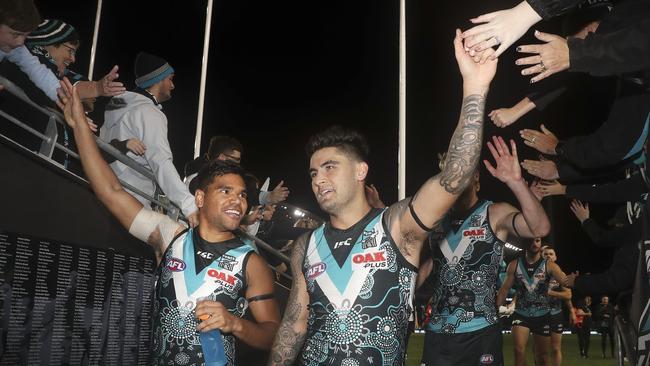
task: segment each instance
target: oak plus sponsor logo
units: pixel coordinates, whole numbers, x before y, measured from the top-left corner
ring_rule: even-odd
[[[238,282],[238,278],[224,270],[208,269],[207,276],[214,279],[221,284],[227,288],[231,289],[235,287],[236,283]]]
[[[487,229],[478,227],[479,228],[474,227],[476,228],[470,228],[466,230],[463,231],[463,237],[469,237],[476,240],[485,240],[486,236],[486,230]]]
[[[482,354],[480,358],[480,363],[488,365],[493,363],[494,361],[494,356],[491,354]]]
[[[308,280],[312,280],[316,278],[322,274],[326,272],[327,265],[323,262],[319,262],[309,267],[306,272],[306,277]]]
[[[386,252],[382,250],[383,251],[373,251],[356,254],[352,258],[352,263],[353,269],[360,268],[388,268],[388,262],[386,258]]]
[[[538,273],[534,274],[534,278],[541,280],[544,280],[546,278],[546,274],[542,272],[543,273]]]
[[[183,271],[185,270],[186,266],[185,262],[182,260],[177,258],[171,257],[166,260],[165,267],[174,272],[178,272]]]

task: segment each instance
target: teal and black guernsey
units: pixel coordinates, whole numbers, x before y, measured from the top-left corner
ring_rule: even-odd
[[[241,318],[249,307],[245,297],[247,261],[254,249],[237,238],[218,243],[209,243],[199,237],[198,228],[187,230],[174,239],[165,252],[162,262],[157,271],[154,303],[152,363],[156,365],[201,365],[205,363],[197,328],[198,322],[194,309],[198,300],[208,299],[219,302],[232,314]],[[229,366],[235,365],[235,340],[233,335],[221,333]]]
[[[310,235],[304,260],[303,269],[310,301],[307,335],[298,364],[311,366],[322,365],[375,365],[391,366],[404,364],[405,346],[409,317],[411,313],[415,278],[417,269],[404,258],[389,234],[385,220],[385,210],[373,209],[359,222],[347,230],[337,230],[326,224],[314,230]]]
[[[433,265],[432,273],[434,286],[431,307],[431,317],[427,329],[432,332],[452,334],[473,332],[498,323],[498,314],[496,306],[497,282],[505,243],[496,236],[489,224],[488,209],[493,202],[481,200],[464,220],[452,220],[448,213],[441,223],[429,236]]]
[[[563,300],[561,298],[549,295],[549,311],[551,315],[561,314],[563,310],[562,305]],[[551,279],[549,283],[550,289],[556,291],[562,291],[562,287],[555,279]]]
[[[523,256],[517,259],[517,266],[515,274],[515,281],[516,297],[515,312],[520,315],[527,317],[539,317],[547,315],[550,311],[549,294],[548,296],[549,283],[551,278],[547,269],[547,261],[542,258],[535,263],[528,265]]]

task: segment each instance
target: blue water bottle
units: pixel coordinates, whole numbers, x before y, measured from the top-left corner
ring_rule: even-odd
[[[225,366],[227,362],[227,358],[225,354],[223,342],[220,331],[217,329],[206,332],[200,332],[200,341],[202,348],[205,362],[205,366]]]

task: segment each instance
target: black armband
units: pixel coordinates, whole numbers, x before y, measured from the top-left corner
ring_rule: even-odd
[[[433,231],[433,228],[430,228],[425,225],[424,225],[415,212],[412,203],[413,197],[410,198],[408,205],[411,214],[413,218],[420,228],[426,232],[430,232]]]
[[[515,221],[517,216],[521,214],[521,212],[518,212],[513,215],[512,223],[512,227],[515,233],[518,237],[522,237],[521,236],[518,231],[516,227]]]
[[[255,296],[248,298],[247,299],[248,302],[260,301],[265,300],[272,299],[275,297],[274,293],[266,293],[268,294],[264,294]]]

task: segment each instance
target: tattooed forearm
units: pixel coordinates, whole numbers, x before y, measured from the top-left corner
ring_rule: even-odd
[[[291,302],[296,300],[291,298],[288,301],[283,320],[277,333],[275,341],[271,351],[271,365],[286,366],[292,365],[298,356],[302,347],[307,332],[298,332],[294,327],[299,318],[300,312],[305,304],[295,303]]]
[[[445,166],[439,176],[440,183],[446,191],[452,194],[460,194],[468,185],[480,158],[482,140],[485,99],[484,95],[474,94],[468,96],[463,99],[459,123],[451,140],[445,161]]]
[[[309,236],[304,236],[295,241],[291,258],[291,266],[293,277],[292,286],[283,318],[278,330],[271,352],[269,360],[269,365],[276,366],[292,365],[299,355],[301,350],[307,333],[306,329],[307,305],[309,298],[301,268],[305,253],[306,239]]]

